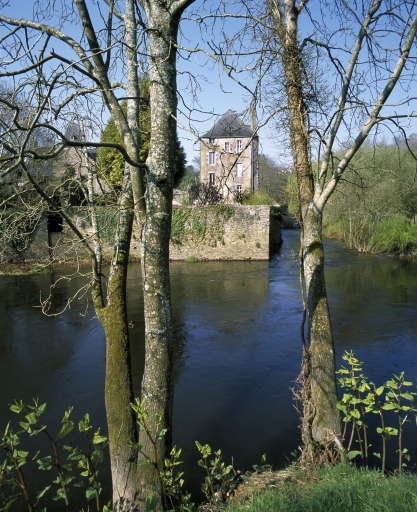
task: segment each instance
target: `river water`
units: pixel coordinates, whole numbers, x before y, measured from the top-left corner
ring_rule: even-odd
[[[274,468],[283,467],[300,444],[297,413],[291,390],[299,370],[301,351],[299,332],[301,312],[297,258],[299,231],[283,231],[283,248],[268,262],[175,262],[171,263],[172,301],[175,336],[175,381],[173,442],[182,449],[188,487],[195,490],[203,476],[196,464],[198,456],[194,440],[222,449],[225,460],[236,468],[249,469],[260,462],[263,452]],[[93,424],[105,431],[104,390],[105,345],[103,331],[85,297],[75,299],[64,314],[46,317],[39,309],[40,300],[49,294],[50,286],[69,269],[60,269],[52,275],[0,277],[0,431],[12,416],[7,405],[18,399],[28,402],[34,397],[49,404],[44,420],[57,430],[64,409],[74,406],[73,417],[78,420],[88,411]],[[352,350],[364,363],[365,373],[377,383],[382,383],[393,374],[404,370],[407,378],[417,381],[417,261],[366,255],[346,250],[339,242],[330,240],[325,243],[327,285],[339,367],[344,350]],[[135,389],[139,392],[143,360],[143,326],[140,265],[130,265],[128,280],[129,315]],[[59,282],[52,291],[53,312],[57,312],[80,287],[83,279],[76,278]],[[408,424],[406,444],[417,463],[417,435]],[[109,474],[107,468],[103,477],[107,494]]]

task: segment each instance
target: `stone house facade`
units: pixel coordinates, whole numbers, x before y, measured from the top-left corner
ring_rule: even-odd
[[[201,139],[200,152],[201,161],[200,172],[200,182],[208,185],[216,186],[225,198],[237,193],[252,192],[258,188],[259,174],[258,155],[259,141],[255,131],[254,121],[251,126],[245,125],[236,112],[232,110],[228,110]]]

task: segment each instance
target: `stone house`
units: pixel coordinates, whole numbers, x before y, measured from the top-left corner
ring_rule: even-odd
[[[201,163],[200,168],[200,182],[216,187],[226,197],[247,191],[252,192],[258,188],[259,175],[258,154],[259,141],[255,129],[255,122],[253,121],[251,126],[245,124],[235,111],[229,109],[201,139],[200,152]]]

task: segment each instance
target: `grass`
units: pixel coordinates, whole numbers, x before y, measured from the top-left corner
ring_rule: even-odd
[[[262,206],[263,205],[272,205],[273,201],[267,192],[263,190],[257,190],[250,194],[249,194],[243,198],[243,204],[246,205],[254,205],[254,206],[258,205]]]
[[[0,263],[0,275],[29,275],[46,274],[51,272],[50,267],[43,265],[38,264],[18,263]]]
[[[328,466],[309,474],[299,469],[293,468],[283,472],[271,473],[276,479],[269,477],[269,482],[262,491],[251,490],[243,494],[244,499],[237,494],[236,498],[238,502],[229,504],[224,510],[228,512],[302,512],[306,511],[319,512],[395,512],[410,512],[417,511],[417,475],[407,474],[400,476],[395,476],[384,477],[379,471],[366,471],[357,469],[351,465],[341,463],[334,466]],[[249,480],[244,486],[250,486]]]
[[[404,254],[415,254],[417,250],[417,226],[404,216],[397,215],[380,219],[375,221],[365,217],[359,217],[350,219],[336,220],[330,216],[326,216],[323,223],[323,235],[330,237],[335,237],[343,240],[349,248],[371,253]]]

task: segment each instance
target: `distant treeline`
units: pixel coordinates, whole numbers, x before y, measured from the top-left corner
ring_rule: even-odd
[[[384,142],[372,145],[364,145],[352,162],[351,169],[325,209],[323,225],[325,235],[342,238],[348,247],[362,251],[371,252],[404,253],[417,251],[417,136],[411,136],[408,146],[402,141],[395,141],[391,144]]]

